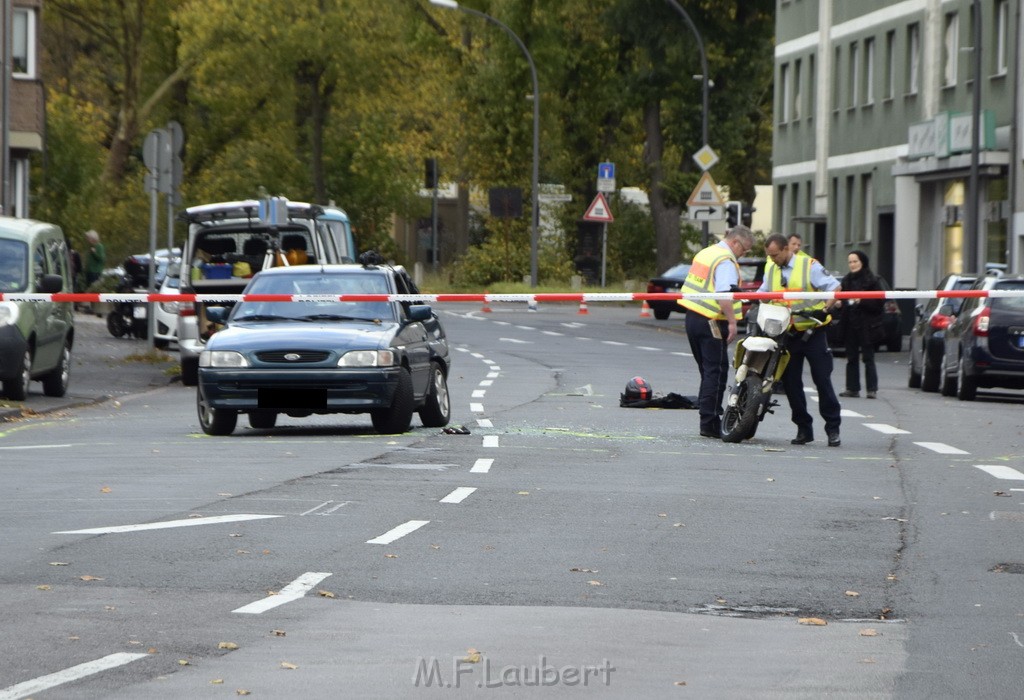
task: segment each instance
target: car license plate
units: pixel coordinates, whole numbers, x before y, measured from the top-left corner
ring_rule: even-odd
[[[136,305],[133,309],[133,318],[138,319],[145,319],[147,314],[146,313],[147,310],[145,305]]]
[[[313,410],[327,408],[327,393],[325,388],[258,388],[258,406],[262,409],[304,409]]]

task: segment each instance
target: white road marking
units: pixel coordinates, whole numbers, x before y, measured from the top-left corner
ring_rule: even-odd
[[[885,434],[910,434],[910,431],[897,428],[886,424],[864,423],[864,426],[882,433]]]
[[[692,353],[688,353],[679,351],[674,351],[670,353],[675,356],[692,357],[693,357]]]
[[[627,343],[615,341],[607,340],[603,340],[602,343],[614,346],[625,346],[628,344]]]
[[[560,332],[551,331],[545,330],[542,331],[542,335],[543,334],[551,336],[564,336],[564,334]]]
[[[486,390],[481,389],[477,389],[472,391],[471,398],[483,398],[486,394]]]
[[[536,330],[536,328],[534,327],[525,326],[521,325],[517,325],[516,328],[524,330]]]
[[[48,690],[57,686],[124,665],[150,655],[141,653],[126,653],[122,652],[112,654],[93,661],[86,662],[63,670],[10,686],[0,690],[0,700],[15,700]]]
[[[591,383],[580,387],[576,387],[571,395],[590,396],[594,395],[593,389]]]
[[[332,574],[327,572],[307,572],[283,588],[275,594],[233,610],[234,613],[253,614],[259,614],[271,609],[302,598],[317,584]]]
[[[493,371],[500,371],[501,367],[490,362],[490,365],[492,365],[488,368]]]
[[[578,338],[577,336],[577,340],[585,341],[589,341],[592,339],[588,337],[579,336]]]
[[[494,361],[489,359],[486,359],[486,358],[482,360],[484,363],[490,365],[494,365]]]
[[[304,512],[300,513],[300,516],[305,516],[316,511],[325,506],[329,505],[334,502],[330,500],[322,503]]]
[[[499,447],[499,435],[487,435],[483,437],[482,447]]]
[[[425,520],[411,520],[390,530],[382,535],[367,541],[368,544],[389,544],[404,536],[417,530],[430,522]]]
[[[481,386],[488,387],[493,385],[493,380],[486,379],[480,381],[479,386]]]
[[[969,452],[960,449],[943,443],[931,442],[915,442],[914,444],[941,454],[969,454]]]
[[[532,341],[527,341],[518,339],[502,337],[498,341],[513,343],[518,344],[533,344]]]
[[[989,474],[994,477],[1001,479],[1024,480],[1024,474],[1017,470],[1003,465],[973,465],[977,468]]]
[[[481,359],[485,356],[480,353],[474,352],[470,354],[472,355],[471,356],[478,359]]]
[[[61,448],[65,448],[72,447],[72,444],[50,444],[48,445],[37,445],[15,446],[0,447],[0,450],[27,450],[38,449]]]
[[[480,413],[484,412],[484,407],[482,403],[470,403],[470,411],[474,413]]]
[[[440,503],[453,504],[458,504],[478,489],[474,487],[458,487],[449,494],[439,501]]]
[[[497,320],[493,322],[497,325],[508,326],[512,326],[511,322],[501,321],[497,321]]]
[[[500,372],[496,372],[492,371],[493,372],[488,372],[486,376],[489,380],[490,379],[498,378]]]
[[[486,418],[482,418],[477,420],[478,426],[482,428],[492,428],[493,424],[491,420]]]
[[[275,518],[284,517],[279,515],[245,514],[235,514],[233,515],[215,516],[185,519],[142,524],[105,527],[66,531],[58,531],[50,534],[100,534],[117,533],[185,527]]]
[[[586,324],[577,322],[572,322],[566,323],[564,322],[559,325],[571,328],[576,328],[585,327]]]
[[[859,418],[865,418],[866,416],[855,411],[848,409],[841,409],[840,413],[842,417]]]
[[[495,459],[489,458],[481,458],[477,459],[470,471],[472,473],[488,473]]]
[[[636,346],[636,350],[637,349],[648,351],[661,351],[661,348],[652,347],[646,346]]]

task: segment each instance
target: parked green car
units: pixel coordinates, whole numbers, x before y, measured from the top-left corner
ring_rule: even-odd
[[[63,396],[68,388],[74,333],[72,304],[47,301],[5,301],[0,301],[0,377],[4,396],[18,402],[27,398],[31,380],[42,381],[44,393],[49,396]],[[73,288],[68,247],[60,227],[38,221],[0,216],[0,294],[72,292]]]

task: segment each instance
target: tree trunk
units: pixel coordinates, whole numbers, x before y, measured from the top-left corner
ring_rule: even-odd
[[[681,249],[680,206],[667,204],[662,185],[665,176],[663,158],[664,144],[660,120],[660,100],[651,100],[645,104],[643,118],[646,140],[643,157],[649,171],[651,185],[649,199],[651,214],[655,231],[657,272],[659,273],[680,262]]]

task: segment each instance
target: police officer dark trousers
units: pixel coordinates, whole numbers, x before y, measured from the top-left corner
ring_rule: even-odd
[[[790,360],[782,379],[783,384],[791,410],[791,418],[798,428],[798,436],[810,438],[813,434],[813,419],[807,408],[807,400],[802,379],[805,358],[809,365],[813,383],[818,389],[818,408],[824,423],[826,436],[838,435],[841,423],[840,404],[831,383],[831,375],[833,368],[833,356],[828,346],[825,331],[812,331],[809,338],[802,334],[790,340],[787,347],[790,352]]]
[[[691,350],[698,367],[700,379],[698,399],[698,406],[700,418],[700,435],[707,437],[719,437],[721,433],[722,402],[727,382],[728,372],[728,347],[725,341],[729,334],[728,321],[711,321],[705,316],[692,310],[686,310],[685,329]],[[716,323],[719,329],[717,338],[712,331],[710,323]]]

